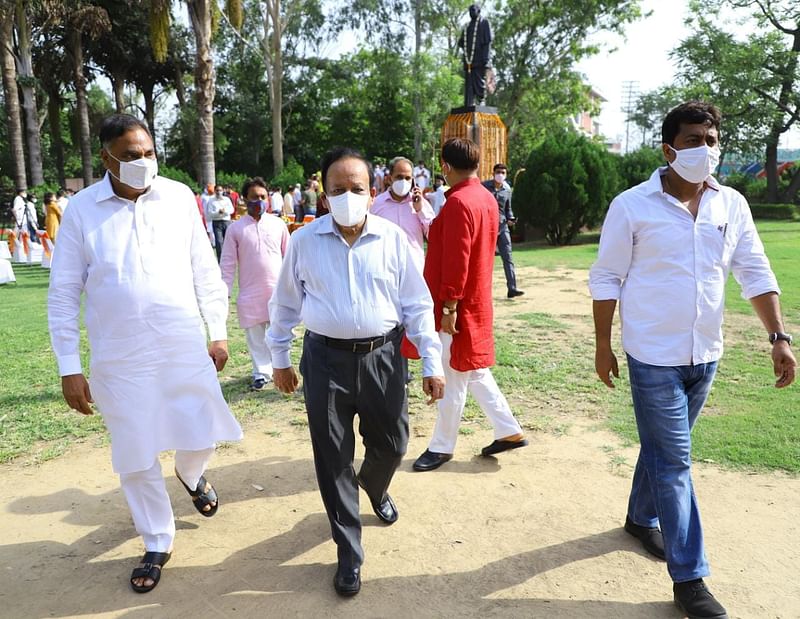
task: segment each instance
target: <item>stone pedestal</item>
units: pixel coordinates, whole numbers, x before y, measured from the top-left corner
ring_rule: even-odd
[[[497,108],[484,106],[469,106],[452,109],[442,128],[441,135],[441,143],[452,137],[468,138],[477,143],[481,153],[478,174],[481,180],[486,180],[492,178],[494,164],[499,163],[507,163],[507,129],[497,113]]]

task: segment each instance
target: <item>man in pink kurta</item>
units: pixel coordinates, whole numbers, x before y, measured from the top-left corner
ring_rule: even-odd
[[[239,290],[237,301],[237,309],[240,327],[245,330],[247,343],[253,366],[253,380],[251,386],[252,390],[261,390],[272,377],[272,359],[265,337],[269,323],[268,304],[277,282],[289,238],[287,226],[279,217],[269,214],[269,196],[266,184],[260,177],[247,180],[242,191],[246,201],[247,213],[228,228],[223,246],[220,263],[223,279],[231,296],[237,265]]]

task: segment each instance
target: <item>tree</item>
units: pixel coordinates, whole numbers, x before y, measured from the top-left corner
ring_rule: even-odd
[[[730,149],[749,155],[755,144],[762,144],[764,148],[768,200],[790,202],[800,187],[800,174],[796,173],[784,194],[779,196],[778,162],[778,145],[781,136],[795,126],[800,117],[800,90],[796,87],[800,79],[800,14],[793,0],[715,0],[711,4],[692,1],[690,10],[701,17],[695,21],[696,32],[679,46],[674,53],[682,69],[681,77],[676,85],[697,92],[699,84],[700,94],[721,107],[725,120],[722,138],[728,141]],[[744,41],[725,30],[722,15],[730,15],[730,9],[745,9],[749,11],[749,23],[753,27]]]
[[[508,138],[512,165],[519,165],[538,141],[548,132],[564,126],[566,118],[591,106],[582,76],[574,69],[579,60],[598,51],[597,47],[589,42],[591,35],[602,30],[621,33],[624,26],[640,17],[639,0],[587,0],[578,2],[567,0],[501,0],[493,17],[494,39],[494,62],[498,80],[497,92],[488,102],[498,104],[504,116],[509,132]]]
[[[651,176],[655,169],[665,164],[665,162],[662,151],[656,148],[644,146],[636,150],[629,152],[619,158],[619,172],[621,177],[622,189],[627,189],[637,185],[647,180]]]
[[[215,184],[216,180],[214,145],[214,113],[215,75],[211,47],[213,13],[218,10],[214,0],[186,0],[190,21],[195,39],[195,97],[197,112],[200,179],[203,184]]]
[[[620,189],[620,183],[615,156],[610,154],[601,143],[593,141],[571,130],[549,133],[541,144],[531,152],[514,190],[515,210],[521,221],[544,229],[547,241],[554,245],[563,245],[572,242],[583,227],[594,227],[601,222],[610,202]]]
[[[25,159],[17,77],[16,65],[12,49],[15,12],[15,4],[7,0],[0,0],[0,60],[2,64],[2,76],[9,145],[12,154],[13,170],[13,180],[17,188],[28,188],[25,167]]]
[[[31,47],[31,29],[28,12],[25,7],[31,3],[25,3],[21,0],[16,1],[16,21],[17,43],[16,56],[18,72],[18,82],[22,97],[22,109],[25,121],[25,131],[31,184],[37,186],[44,183],[42,164],[42,154],[36,92],[36,79],[34,75]]]

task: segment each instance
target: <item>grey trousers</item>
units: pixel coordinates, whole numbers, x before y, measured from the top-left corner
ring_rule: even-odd
[[[396,338],[369,353],[356,353],[331,347],[308,332],[305,337],[300,367],[318,484],[331,527],[332,537],[337,546],[339,565],[356,568],[362,564],[364,556],[361,540],[361,523],[359,511],[359,492],[353,465],[355,438],[353,428],[354,415],[359,415],[359,429],[365,448],[365,458],[358,475],[371,501],[378,502],[384,499],[392,478],[406,451],[408,442],[408,405],[406,387],[407,361],[400,355],[401,329]]]
[[[497,251],[501,257],[503,264],[504,271],[507,284],[507,288],[509,292],[513,291],[517,289],[515,271],[512,254],[512,248],[510,232],[506,223],[500,225],[497,241]]]

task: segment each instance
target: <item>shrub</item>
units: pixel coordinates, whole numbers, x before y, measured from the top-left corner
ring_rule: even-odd
[[[793,220],[800,219],[800,208],[792,204],[761,204],[755,203],[750,205],[751,213],[755,219]]]
[[[280,187],[284,191],[291,185],[299,184],[304,185],[306,178],[305,173],[303,168],[293,157],[289,157],[285,164],[283,171],[278,175],[274,176],[270,181],[271,185]]]
[[[249,177],[247,174],[239,173],[233,173],[218,171],[216,174],[216,183],[221,185],[230,186],[236,191],[239,192]]]
[[[573,131],[565,130],[550,135],[529,155],[524,173],[520,177],[514,192],[514,204],[516,212],[521,221],[543,229],[548,243],[555,245],[564,245],[573,241],[582,228],[596,226],[601,222],[613,197],[619,192],[621,186],[617,160],[600,143],[592,141]]]
[[[159,175],[166,178],[185,184],[194,191],[198,191],[199,185],[190,174],[181,169],[161,164],[159,164]]]
[[[634,151],[625,154],[618,159],[623,190],[633,187],[647,180],[657,168],[666,164],[661,150],[656,148],[646,147],[642,147]]]

